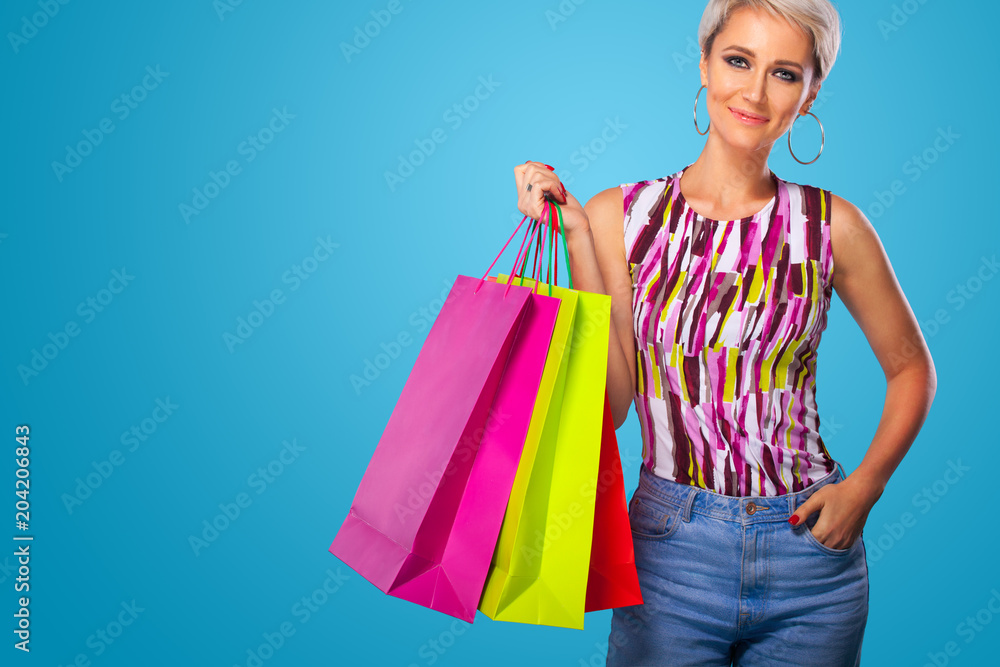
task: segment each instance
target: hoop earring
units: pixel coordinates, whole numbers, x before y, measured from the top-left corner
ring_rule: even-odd
[[[699,89],[695,99],[694,106],[694,122],[696,130],[699,135],[704,135],[708,133],[710,128],[711,122],[704,132],[701,131],[698,124],[697,107],[698,101],[700,96],[700,92],[706,88],[703,84]]]
[[[794,120],[788,131],[788,144],[790,153],[795,160],[801,164],[807,165],[816,162],[822,154],[825,144],[825,132],[823,127],[817,116],[810,111],[807,111],[807,115],[810,115],[814,117],[819,125],[821,132],[821,146],[818,154],[812,160],[805,162],[799,159],[794,153],[791,142],[792,128],[794,125]]]

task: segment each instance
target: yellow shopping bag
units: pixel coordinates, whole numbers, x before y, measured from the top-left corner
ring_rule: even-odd
[[[552,286],[551,295],[561,300],[560,306],[526,440],[479,609],[491,619],[583,629],[594,519],[596,478],[598,474],[609,347],[611,296]],[[500,274],[496,281],[506,283],[510,277]],[[548,295],[548,284],[539,289]]]

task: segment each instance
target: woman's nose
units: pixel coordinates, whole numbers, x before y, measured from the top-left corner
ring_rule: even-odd
[[[743,95],[746,100],[758,104],[766,100],[766,80],[764,76],[757,76],[747,83],[743,90]]]

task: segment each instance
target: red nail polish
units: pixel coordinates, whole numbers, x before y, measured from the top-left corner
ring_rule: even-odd
[[[789,521],[793,526],[798,524],[800,518],[796,515],[794,515],[790,517]]]
[[[543,163],[543,165],[549,169],[550,171],[554,171],[554,167],[551,166]]]

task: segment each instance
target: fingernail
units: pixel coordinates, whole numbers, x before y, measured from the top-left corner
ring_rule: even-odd
[[[543,163],[543,165],[549,169],[550,171],[554,171],[554,167],[551,166]]]
[[[789,519],[789,523],[794,526],[795,525],[797,525],[799,521],[799,517],[796,515],[792,515]]]

